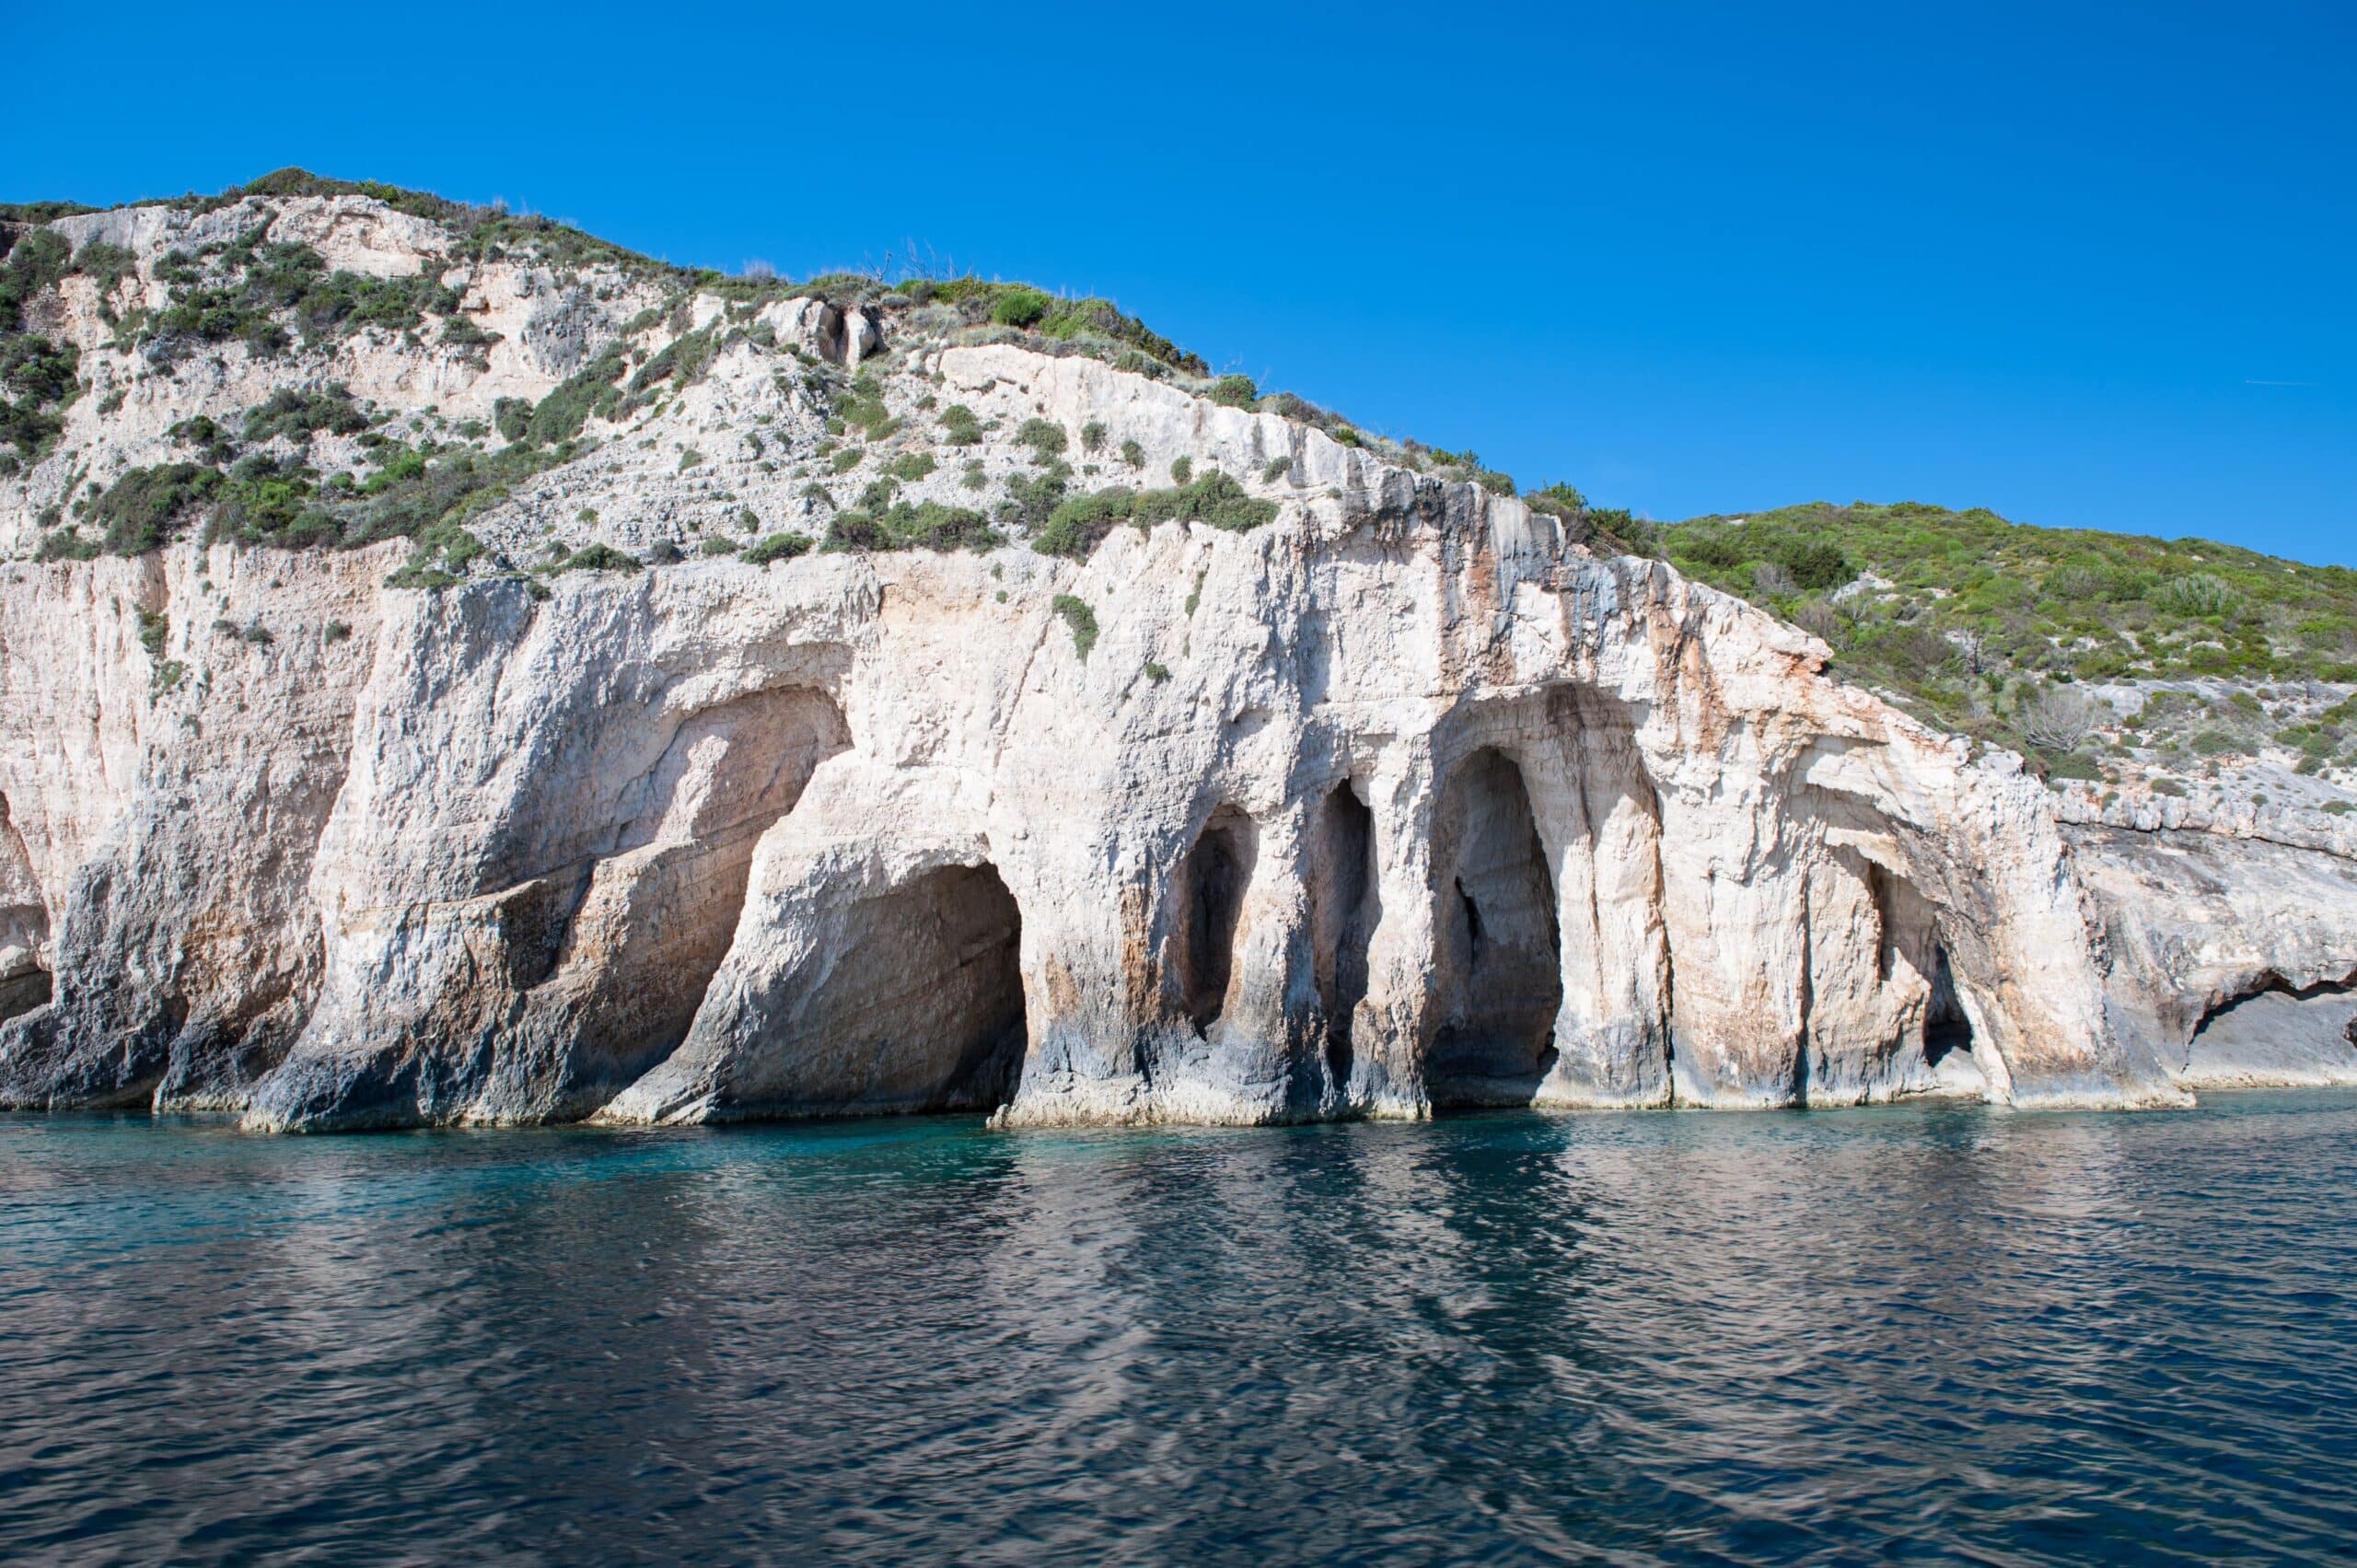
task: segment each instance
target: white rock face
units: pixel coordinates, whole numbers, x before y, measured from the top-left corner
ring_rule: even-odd
[[[2185,1104],[2202,1017],[2252,990],[2345,983],[2357,966],[2357,919],[2277,920],[2303,901],[2352,906],[2345,865],[2312,852],[2199,893],[2154,877],[2153,837],[2061,828],[2045,787],[1826,676],[1820,644],[1654,561],[1597,559],[1522,503],[1400,470],[1302,423],[1215,404],[1167,382],[1005,344],[892,344],[877,319],[802,299],[766,305],[697,378],[466,517],[485,559],[444,587],[389,587],[410,547],[304,552],[181,541],[147,555],[0,567],[0,1105],[225,1107],[263,1130],[596,1120],[630,1123],[968,1107],[1011,1125],[1411,1116],[1458,1105],[1764,1107],[1958,1094],[2029,1107]],[[821,532],[852,487],[897,471],[902,499],[973,505],[1039,471],[1035,420],[1110,482],[1155,485],[1177,460],[1233,476],[1275,519],[1242,532],[1192,520],[1116,528],[1084,561],[998,549],[811,553],[758,567],[731,558],[743,513]],[[470,270],[466,293],[512,332],[454,386],[431,345],[345,342],[338,371],[381,403],[490,411],[500,396],[541,396],[610,341],[642,354],[731,318],[716,297],[635,340],[610,320],[644,291],[504,263]],[[169,425],[201,408],[226,424],[269,373],[231,353],[213,380],[185,364],[0,492],[0,515],[29,545],[72,459],[110,474],[169,450]],[[905,434],[842,448],[799,366],[868,360],[891,415],[913,430],[960,402],[985,434],[922,465]],[[272,225],[384,274],[443,265],[438,239],[330,198],[273,205]],[[589,542],[688,558],[631,574],[490,571]],[[534,319],[605,322],[575,340],[534,331]]]

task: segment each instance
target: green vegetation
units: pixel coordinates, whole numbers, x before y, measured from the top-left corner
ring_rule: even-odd
[[[835,412],[847,429],[859,429],[870,440],[881,440],[899,427],[899,422],[892,417],[886,404],[882,384],[873,372],[864,371],[852,382],[849,395],[835,405]]]
[[[1048,296],[1035,289],[1019,286],[1006,290],[993,302],[990,313],[992,320],[1000,324],[1022,328],[1031,328],[1046,318],[1052,302]]]
[[[342,383],[331,383],[320,392],[308,392],[281,388],[263,402],[249,411],[244,423],[243,438],[248,444],[260,444],[281,436],[303,443],[319,430],[335,435],[354,435],[367,428],[370,422],[354,402],[348,389]]]
[[[1071,630],[1075,654],[1085,663],[1098,637],[1098,626],[1091,608],[1082,599],[1068,594],[1059,594],[1051,600],[1051,609],[1067,622]]]
[[[1036,461],[1045,464],[1062,457],[1067,449],[1068,442],[1066,432],[1061,424],[1040,418],[1033,418],[1026,421],[1016,431],[1015,438],[1017,443],[1031,447]]]
[[[552,389],[532,411],[521,439],[528,445],[551,445],[577,438],[590,415],[611,420],[622,412],[623,393],[615,384],[628,365],[623,349],[619,343],[610,345],[588,366]]]
[[[824,546],[830,552],[872,552],[916,549],[945,551],[958,549],[988,550],[1004,542],[1004,536],[978,511],[930,502],[912,504],[902,502],[877,509],[860,508],[843,511],[831,519]]]
[[[85,518],[100,530],[105,551],[129,556],[156,548],[168,539],[180,519],[215,496],[224,482],[219,471],[185,462],[127,470],[90,505]]]
[[[1165,521],[1197,521],[1229,531],[1245,532],[1272,521],[1279,509],[1276,503],[1251,497],[1230,477],[1215,470],[1188,485],[1140,493],[1117,486],[1059,503],[1032,538],[1033,548],[1039,552],[1085,559],[1115,526],[1125,522],[1144,529]]]
[[[970,408],[961,403],[951,405],[941,412],[939,421],[944,441],[948,445],[958,447],[978,445],[983,436],[978,418]]]
[[[5,262],[0,264],[0,333],[14,333],[22,330],[22,307],[42,290],[52,286],[73,270],[69,245],[62,237],[42,228],[21,235],[5,253]]]
[[[140,337],[168,365],[200,344],[241,341],[259,357],[282,353],[291,341],[276,317],[289,312],[308,343],[330,342],[370,326],[416,336],[431,311],[447,316],[443,341],[479,344],[497,340],[457,316],[459,295],[423,273],[407,278],[377,278],[342,271],[331,273],[317,251],[303,244],[265,241],[266,226],[258,225],[207,264],[177,250],[167,255],[155,274],[171,285],[170,302],[146,320]]]
[[[2023,712],[2049,682],[2212,676],[2248,679],[2357,680],[2357,571],[2297,564],[2223,544],[2017,526],[1982,508],[1958,512],[1922,504],[1835,505],[1820,503],[1739,517],[1701,517],[1659,531],[1660,549],[1680,570],[1804,624],[1833,647],[1836,672],[1882,688],[1942,726],[2010,745],[2024,743]],[[1887,583],[1832,597],[1864,572]],[[2213,755],[2232,739],[2221,732],[2195,747]]]
[[[598,541],[575,552],[548,569],[552,574],[587,570],[633,573],[643,569],[644,563],[636,557]]]
[[[1259,394],[1254,382],[1248,377],[1237,374],[1221,376],[1210,389],[1208,395],[1212,401],[1230,407],[1249,409],[1256,403]]]
[[[16,456],[7,459],[9,471],[19,462],[36,462],[45,456],[64,430],[62,410],[78,398],[82,389],[78,380],[79,353],[70,345],[58,345],[38,333],[16,333],[0,338],[0,443],[14,447]]]
[[[738,558],[747,563],[765,567],[771,561],[794,559],[809,552],[815,544],[810,537],[797,531],[771,533],[753,544],[743,549]]]
[[[411,560],[386,579],[390,587],[425,588],[447,587],[460,581],[469,563],[484,553],[484,547],[473,534],[453,523],[440,523],[430,527],[418,536]]]

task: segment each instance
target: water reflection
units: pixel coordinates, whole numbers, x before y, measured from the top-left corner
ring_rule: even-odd
[[[2329,1555],[2357,1523],[2357,1375],[2347,1370],[2357,1101],[2253,1096],[2184,1116],[2033,1117],[1952,1108],[1794,1115],[1491,1115],[1430,1124],[1249,1132],[984,1134],[973,1122],[911,1121],[721,1132],[493,1133],[265,1141],[198,1121],[0,1121],[0,1539],[22,1553],[225,1560],[307,1547],[350,1558],[1084,1561],[1530,1561],[1604,1552],[1629,1561],[1979,1554],[2018,1560]]]

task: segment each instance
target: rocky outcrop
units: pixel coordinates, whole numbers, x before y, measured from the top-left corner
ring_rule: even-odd
[[[1655,561],[1596,556],[1563,521],[1285,419],[1091,359],[888,331],[881,317],[801,298],[754,307],[682,296],[661,328],[613,324],[645,287],[507,261],[469,269],[464,286],[510,330],[454,390],[436,348],[363,336],[335,347],[337,371],[383,401],[490,412],[500,396],[540,397],[608,343],[653,366],[705,332],[703,369],[588,420],[579,447],[460,507],[466,546],[391,584],[411,546],[298,552],[185,540],[138,558],[9,563],[0,597],[0,1105],[221,1108],[269,1130],[987,1109],[1004,1125],[1415,1116],[1455,1106],[1828,1107],[1939,1094],[2031,1106],[2171,1106],[2205,1083],[2320,1079],[2246,1043],[2286,1005],[2320,1039],[2357,963],[2346,866],[2315,853],[2061,825],[2046,786],[1827,676],[1821,644]],[[1036,552],[1021,499],[1058,447],[1112,477],[1220,472],[1249,509],[1113,528],[1078,558]],[[1002,494],[1003,543],[957,552],[842,549],[755,563],[734,558],[748,529],[844,508],[827,481],[939,509]],[[267,373],[233,347],[210,369],[182,365],[63,454],[111,472],[169,449],[168,413],[232,415]],[[334,199],[272,207],[273,226],[396,275],[404,260],[457,284],[439,240]],[[13,538],[41,537],[38,509],[72,486],[58,457],[14,482]],[[861,446],[819,389],[828,365],[864,368]],[[594,544],[655,563],[637,572],[522,570]],[[320,435],[307,460],[367,473],[347,436]],[[916,436],[955,402],[968,424],[937,456]]]
[[[2115,1027],[2156,1054],[2173,1079],[2189,1088],[2357,1084],[2357,864],[2307,848],[2219,832],[2073,826],[2065,829],[2076,866],[2104,916]]]
[[[157,694],[135,634],[117,634],[108,690],[143,716],[120,805],[55,774],[0,780],[13,819],[86,824],[89,845],[59,900],[55,1000],[11,1024],[0,1057],[12,1103],[239,1104],[263,1128],[557,1120],[665,1121],[1001,1103],[1009,1123],[1415,1114],[1440,1104],[1837,1105],[1923,1092],[1978,1092],[2020,1103],[2163,1104],[2177,1091],[2104,1017],[2097,947],[2040,786],[1823,678],[1805,637],[1650,562],[1593,560],[1514,502],[1409,483],[1318,437],[1300,453],[1306,485],[1338,482],[1349,501],[1243,536],[1189,524],[1117,532],[1081,567],[1031,554],[818,556],[767,570],[721,561],[620,579],[572,575],[542,601],[512,580],[427,592],[377,588],[362,559],[177,549],[147,563],[17,568],[17,593],[92,610],[106,576],[278,582],[273,640],[192,643],[200,683]],[[6,669],[29,679],[64,662],[20,630],[75,619],[9,615]],[[1051,598],[1083,599],[1103,630],[1084,659]],[[361,629],[330,648],[319,628],[331,610]]]

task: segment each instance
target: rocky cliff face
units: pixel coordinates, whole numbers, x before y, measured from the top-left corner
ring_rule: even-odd
[[[58,219],[75,256],[101,238],[134,259],[111,285],[67,273],[30,297],[28,330],[76,348],[83,383],[52,442],[1,485],[0,884],[0,1104],[227,1109],[268,1130],[983,1108],[1007,1124],[1413,1115],[1449,1106],[1832,1106],[1939,1093],[2030,1106],[2182,1104],[2191,1085],[2356,1078],[2357,881],[2339,854],[2194,830],[2063,825],[2044,785],[1829,679],[1810,636],[1651,561],[1598,555],[1570,520],[1432,473],[1330,422],[1222,404],[1165,362],[976,328],[936,305],[732,292],[612,261],[495,247],[361,196],[330,194]],[[308,246],[321,277],[421,278],[446,291],[419,324],[330,328],[282,344],[172,327],[205,247]],[[93,549],[130,512],[124,486],[173,462],[215,473],[130,557]],[[289,390],[338,404],[312,429],[267,412]],[[385,530],[385,509],[440,476],[431,512]]]

